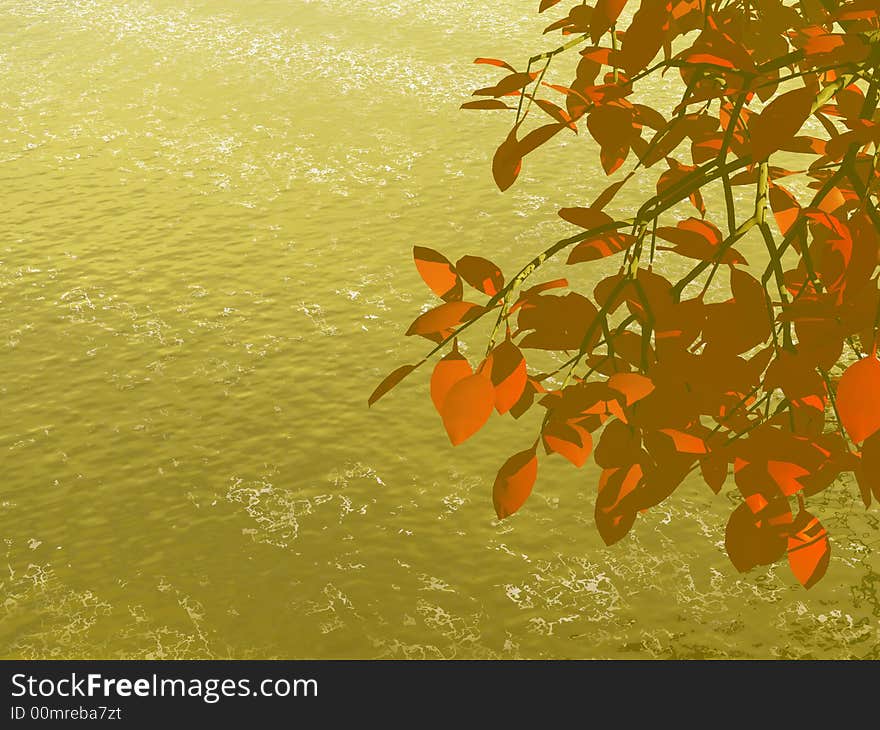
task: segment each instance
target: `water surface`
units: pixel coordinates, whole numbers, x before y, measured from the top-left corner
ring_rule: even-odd
[[[475,54],[521,60],[526,50],[552,48],[531,0],[494,4],[463,0],[388,3],[375,0],[140,1],[0,0],[0,175],[4,191],[0,221],[0,534],[5,561],[0,582],[0,654],[9,657],[404,657],[417,658],[610,657],[877,657],[880,652],[877,511],[865,512],[852,486],[836,485],[814,507],[835,536],[833,557],[825,580],[806,593],[783,565],[738,576],[723,553],[723,526],[736,497],[729,486],[718,498],[696,480],[638,521],[630,538],[606,549],[591,519],[597,472],[545,460],[528,508],[502,525],[494,519],[489,491],[499,463],[531,441],[532,427],[500,418],[462,447],[451,449],[427,395],[427,372],[414,377],[369,412],[365,398],[386,371],[421,358],[425,344],[401,337],[407,324],[431,299],[411,264],[412,245],[430,245],[452,257],[478,252],[513,267],[566,231],[553,213],[560,205],[586,204],[603,188],[590,142],[569,135],[529,160],[518,186],[501,196],[488,178],[492,150],[506,132],[504,117],[457,111],[471,89],[492,81],[493,71],[469,64]],[[638,204],[652,184],[632,186],[618,210]],[[607,271],[600,265],[577,272],[585,289]]]

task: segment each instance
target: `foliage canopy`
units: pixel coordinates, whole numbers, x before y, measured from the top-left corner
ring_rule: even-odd
[[[524,70],[500,59],[477,58],[502,74],[493,85],[476,90],[464,109],[501,110],[513,120],[491,163],[494,181],[503,192],[515,183],[527,156],[559,134],[589,133],[599,147],[599,163],[607,176],[621,172],[590,204],[558,211],[578,231],[540,252],[510,277],[483,256],[466,256],[454,263],[432,248],[414,248],[415,265],[441,303],[416,318],[407,332],[437,344],[424,360],[395,369],[370,396],[370,405],[412,372],[449,349],[433,366],[429,391],[453,446],[475,435],[495,412],[519,418],[534,406],[545,409],[539,432],[501,466],[492,488],[495,511],[501,520],[522,508],[537,480],[539,449],[582,467],[591,456],[602,470],[595,501],[595,524],[607,545],[624,538],[640,513],[662,502],[696,469],[716,494],[731,476],[743,499],[726,524],[726,549],[734,566],[742,572],[786,558],[796,578],[808,588],[823,576],[831,552],[826,530],[806,503],[845,473],[853,473],[866,509],[880,495],[880,361],[876,358],[880,323],[878,182],[880,178],[879,78],[880,0],[801,0],[789,6],[778,0],[640,0],[599,0],[563,10],[544,32],[562,32],[563,45],[530,58]],[[590,262],[616,256],[620,267],[586,294],[568,290],[568,280],[533,281],[547,260],[565,251],[569,265],[582,265],[588,282]],[[652,179],[657,190],[628,218],[607,212],[621,188],[634,178]],[[661,110],[635,100],[646,79],[660,75],[682,89],[677,104]],[[475,321],[494,321],[482,361],[473,364],[458,349],[459,338]],[[580,53],[574,78],[553,84],[550,65],[564,52]],[[764,260],[748,262],[735,245],[748,235],[762,242]],[[547,373],[536,369],[534,351],[550,352],[556,365]],[[744,190],[753,202],[744,216],[734,203]],[[561,0],[541,0],[539,13],[555,8]],[[724,203],[711,212],[705,202],[716,197]],[[692,215],[681,216],[681,204],[692,206]]]

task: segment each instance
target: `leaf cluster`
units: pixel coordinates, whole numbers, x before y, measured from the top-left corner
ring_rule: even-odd
[[[422,364],[450,348],[433,366],[431,397],[453,446],[470,439],[496,414],[519,418],[532,408],[543,409],[540,431],[501,465],[493,487],[494,509],[501,520],[521,509],[537,482],[539,458],[558,456],[580,469],[591,457],[601,470],[595,501],[595,525],[608,545],[627,535],[641,513],[662,502],[695,470],[716,494],[731,478],[742,499],[727,523],[726,550],[740,572],[787,558],[795,577],[808,588],[823,576],[831,554],[828,534],[806,503],[845,474],[852,474],[866,508],[880,497],[880,362],[876,357],[880,322],[878,182],[880,178],[880,120],[877,113],[880,52],[880,0],[781,2],[777,0],[600,0],[563,10],[545,31],[562,33],[562,46],[531,57],[523,71],[501,59],[475,59],[503,74],[462,108],[508,114],[512,121],[492,159],[492,177],[502,192],[517,182],[526,157],[560,134],[586,134],[596,142],[603,172],[617,177],[590,202],[558,211],[574,232],[540,252],[510,277],[485,257],[467,255],[454,263],[429,247],[414,248],[416,269],[441,303],[417,317],[406,333],[436,343],[426,359],[394,370],[370,397],[371,404]],[[566,252],[568,265],[590,269],[590,262],[616,256],[620,267],[585,293],[569,290],[568,279],[534,282],[546,260]],[[618,193],[631,179],[652,177],[655,193],[626,218],[609,212]],[[472,364],[459,350],[458,340],[473,323],[491,316],[495,323],[483,359]],[[661,110],[637,101],[637,91],[658,75],[683,91],[675,106]],[[580,55],[573,78],[554,83],[549,74],[553,59],[572,50]],[[762,260],[748,261],[736,245],[748,235],[762,242]],[[546,373],[533,366],[535,351],[551,352],[560,366]],[[744,217],[733,202],[746,190],[754,203]],[[707,295],[720,286],[731,295],[720,302]],[[706,199],[724,199],[719,210],[707,210]],[[556,7],[560,0],[542,0],[540,13]],[[692,206],[692,215],[682,217],[680,204]]]

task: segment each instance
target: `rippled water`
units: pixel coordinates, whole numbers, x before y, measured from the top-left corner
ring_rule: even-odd
[[[420,357],[424,346],[400,335],[429,296],[409,261],[413,244],[434,246],[451,256],[477,251],[512,266],[565,230],[553,211],[592,199],[602,186],[589,143],[571,136],[529,160],[520,183],[504,196],[492,186],[487,165],[506,122],[493,114],[458,112],[462,98],[492,75],[468,62],[477,54],[515,58],[551,46],[529,0],[492,5],[471,0],[404,2],[313,0],[105,2],[101,0],[0,0],[0,172],[4,189],[0,222],[0,521],[5,562],[0,580],[0,654],[9,657],[875,657],[880,655],[878,521],[849,485],[834,486],[816,508],[836,539],[826,579],[808,593],[797,586],[784,565],[738,576],[723,553],[723,527],[734,495],[715,496],[696,480],[639,520],[630,538],[609,549],[602,544],[591,519],[597,471],[545,461],[529,507],[502,525],[494,521],[489,490],[499,463],[531,438],[523,426],[501,419],[453,451],[427,398],[426,374],[420,373],[368,412],[365,398],[387,370]]]

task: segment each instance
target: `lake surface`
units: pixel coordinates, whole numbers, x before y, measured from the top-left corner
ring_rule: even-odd
[[[464,445],[452,450],[427,395],[428,370],[420,371],[369,411],[365,399],[382,376],[428,350],[402,332],[431,297],[411,263],[412,245],[428,245],[455,257],[476,252],[513,268],[568,230],[554,214],[559,206],[586,204],[605,186],[591,142],[569,134],[528,160],[518,185],[502,196],[490,181],[489,162],[510,118],[457,109],[472,90],[498,78],[494,70],[469,63],[478,54],[522,62],[527,51],[554,48],[532,0],[490,4],[470,0],[156,1],[0,0],[0,465],[0,603],[0,656],[49,658],[421,658],[880,657],[880,543],[876,507],[866,513],[852,484],[835,485],[811,504],[833,534],[833,558],[823,582],[806,592],[783,564],[740,576],[723,553],[725,519],[739,499],[730,483],[718,498],[696,479],[638,521],[629,538],[605,548],[592,523],[598,469],[543,460],[535,493],[523,511],[501,524],[494,519],[490,489],[499,464],[529,443],[535,426],[498,418]],[[601,265],[566,272],[585,289],[609,270]],[[637,204],[653,185],[631,187],[618,210]]]

